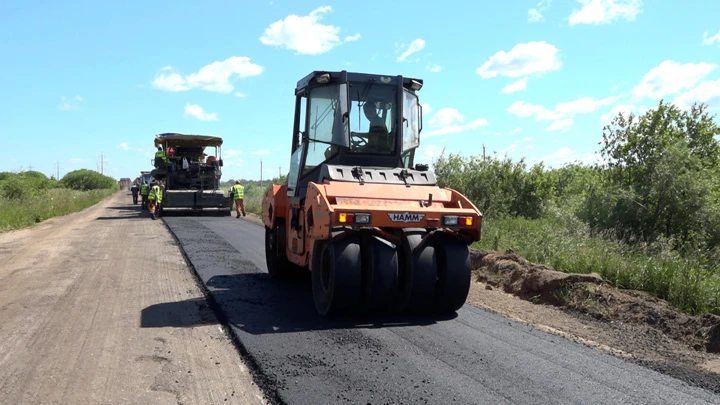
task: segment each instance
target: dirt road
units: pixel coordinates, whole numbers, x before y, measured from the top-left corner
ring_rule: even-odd
[[[0,403],[7,404],[258,404],[266,402],[239,355],[209,309],[181,252],[162,222],[139,217],[139,205],[132,205],[130,195],[123,191],[80,213],[49,220],[32,229],[0,234]]]

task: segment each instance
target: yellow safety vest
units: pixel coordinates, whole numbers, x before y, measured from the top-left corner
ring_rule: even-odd
[[[142,183],[144,184],[141,184],[141,195],[146,196],[148,195],[148,185],[146,183]]]
[[[159,186],[156,185],[151,188],[148,198],[151,200],[155,200],[158,204],[162,202],[162,191]]]
[[[235,185],[231,188],[231,193],[232,191],[233,195],[234,200],[243,199],[244,199],[244,186],[240,185]]]
[[[169,160],[166,156],[164,152],[160,150],[158,150],[155,155],[156,158],[160,158],[165,162],[169,162]]]

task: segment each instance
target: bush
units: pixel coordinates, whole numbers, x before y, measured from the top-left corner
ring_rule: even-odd
[[[0,196],[9,199],[22,199],[34,196],[39,196],[43,195],[51,188],[55,187],[58,183],[41,173],[36,171],[28,171],[18,173],[4,172],[0,173]]]
[[[113,189],[117,189],[118,185],[117,181],[111,177],[99,173],[91,170],[83,169],[79,169],[68,173],[61,179],[60,184],[64,187],[75,190],[84,191],[90,190]]]

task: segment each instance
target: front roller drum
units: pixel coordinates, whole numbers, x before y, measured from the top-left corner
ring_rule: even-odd
[[[398,252],[393,244],[372,234],[365,234],[361,236],[362,262],[362,289],[360,301],[358,307],[358,313],[382,313],[388,311],[397,294],[398,286]]]
[[[361,247],[357,238],[348,237],[329,241],[316,241],[314,246],[313,263],[311,274],[313,297],[317,312],[323,316],[334,316],[350,311],[359,300],[362,284]]]
[[[420,313],[427,312],[433,308],[437,276],[437,264],[434,245],[422,242],[427,232],[423,229],[404,229],[401,245],[400,282],[397,296],[393,306],[393,313]]]
[[[444,233],[439,233],[434,236],[433,244],[436,252],[438,274],[435,299],[435,306],[436,310],[442,313],[447,313],[456,311],[464,305],[469,292],[471,281],[471,262],[468,245],[460,240]]]

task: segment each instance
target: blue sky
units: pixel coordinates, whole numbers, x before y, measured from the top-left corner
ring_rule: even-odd
[[[69,2],[8,0],[0,3],[0,125],[0,171],[37,170],[52,175],[82,168],[100,170],[101,153],[105,175],[133,178],[150,167],[154,134],[168,132],[215,134],[223,137],[224,178],[259,179],[262,160],[264,180],[288,169],[295,82],[313,70],[343,70],[417,77],[426,81],[419,95],[424,108],[424,127],[417,161],[431,162],[442,150],[465,155],[498,154],[554,166],[573,161],[591,162],[599,148],[603,122],[618,111],[642,112],[656,105],[660,97],[684,107],[695,101],[707,102],[718,113],[720,104],[720,1],[692,1],[591,0],[398,2],[371,0],[357,2],[316,0],[103,2],[87,0]]]

